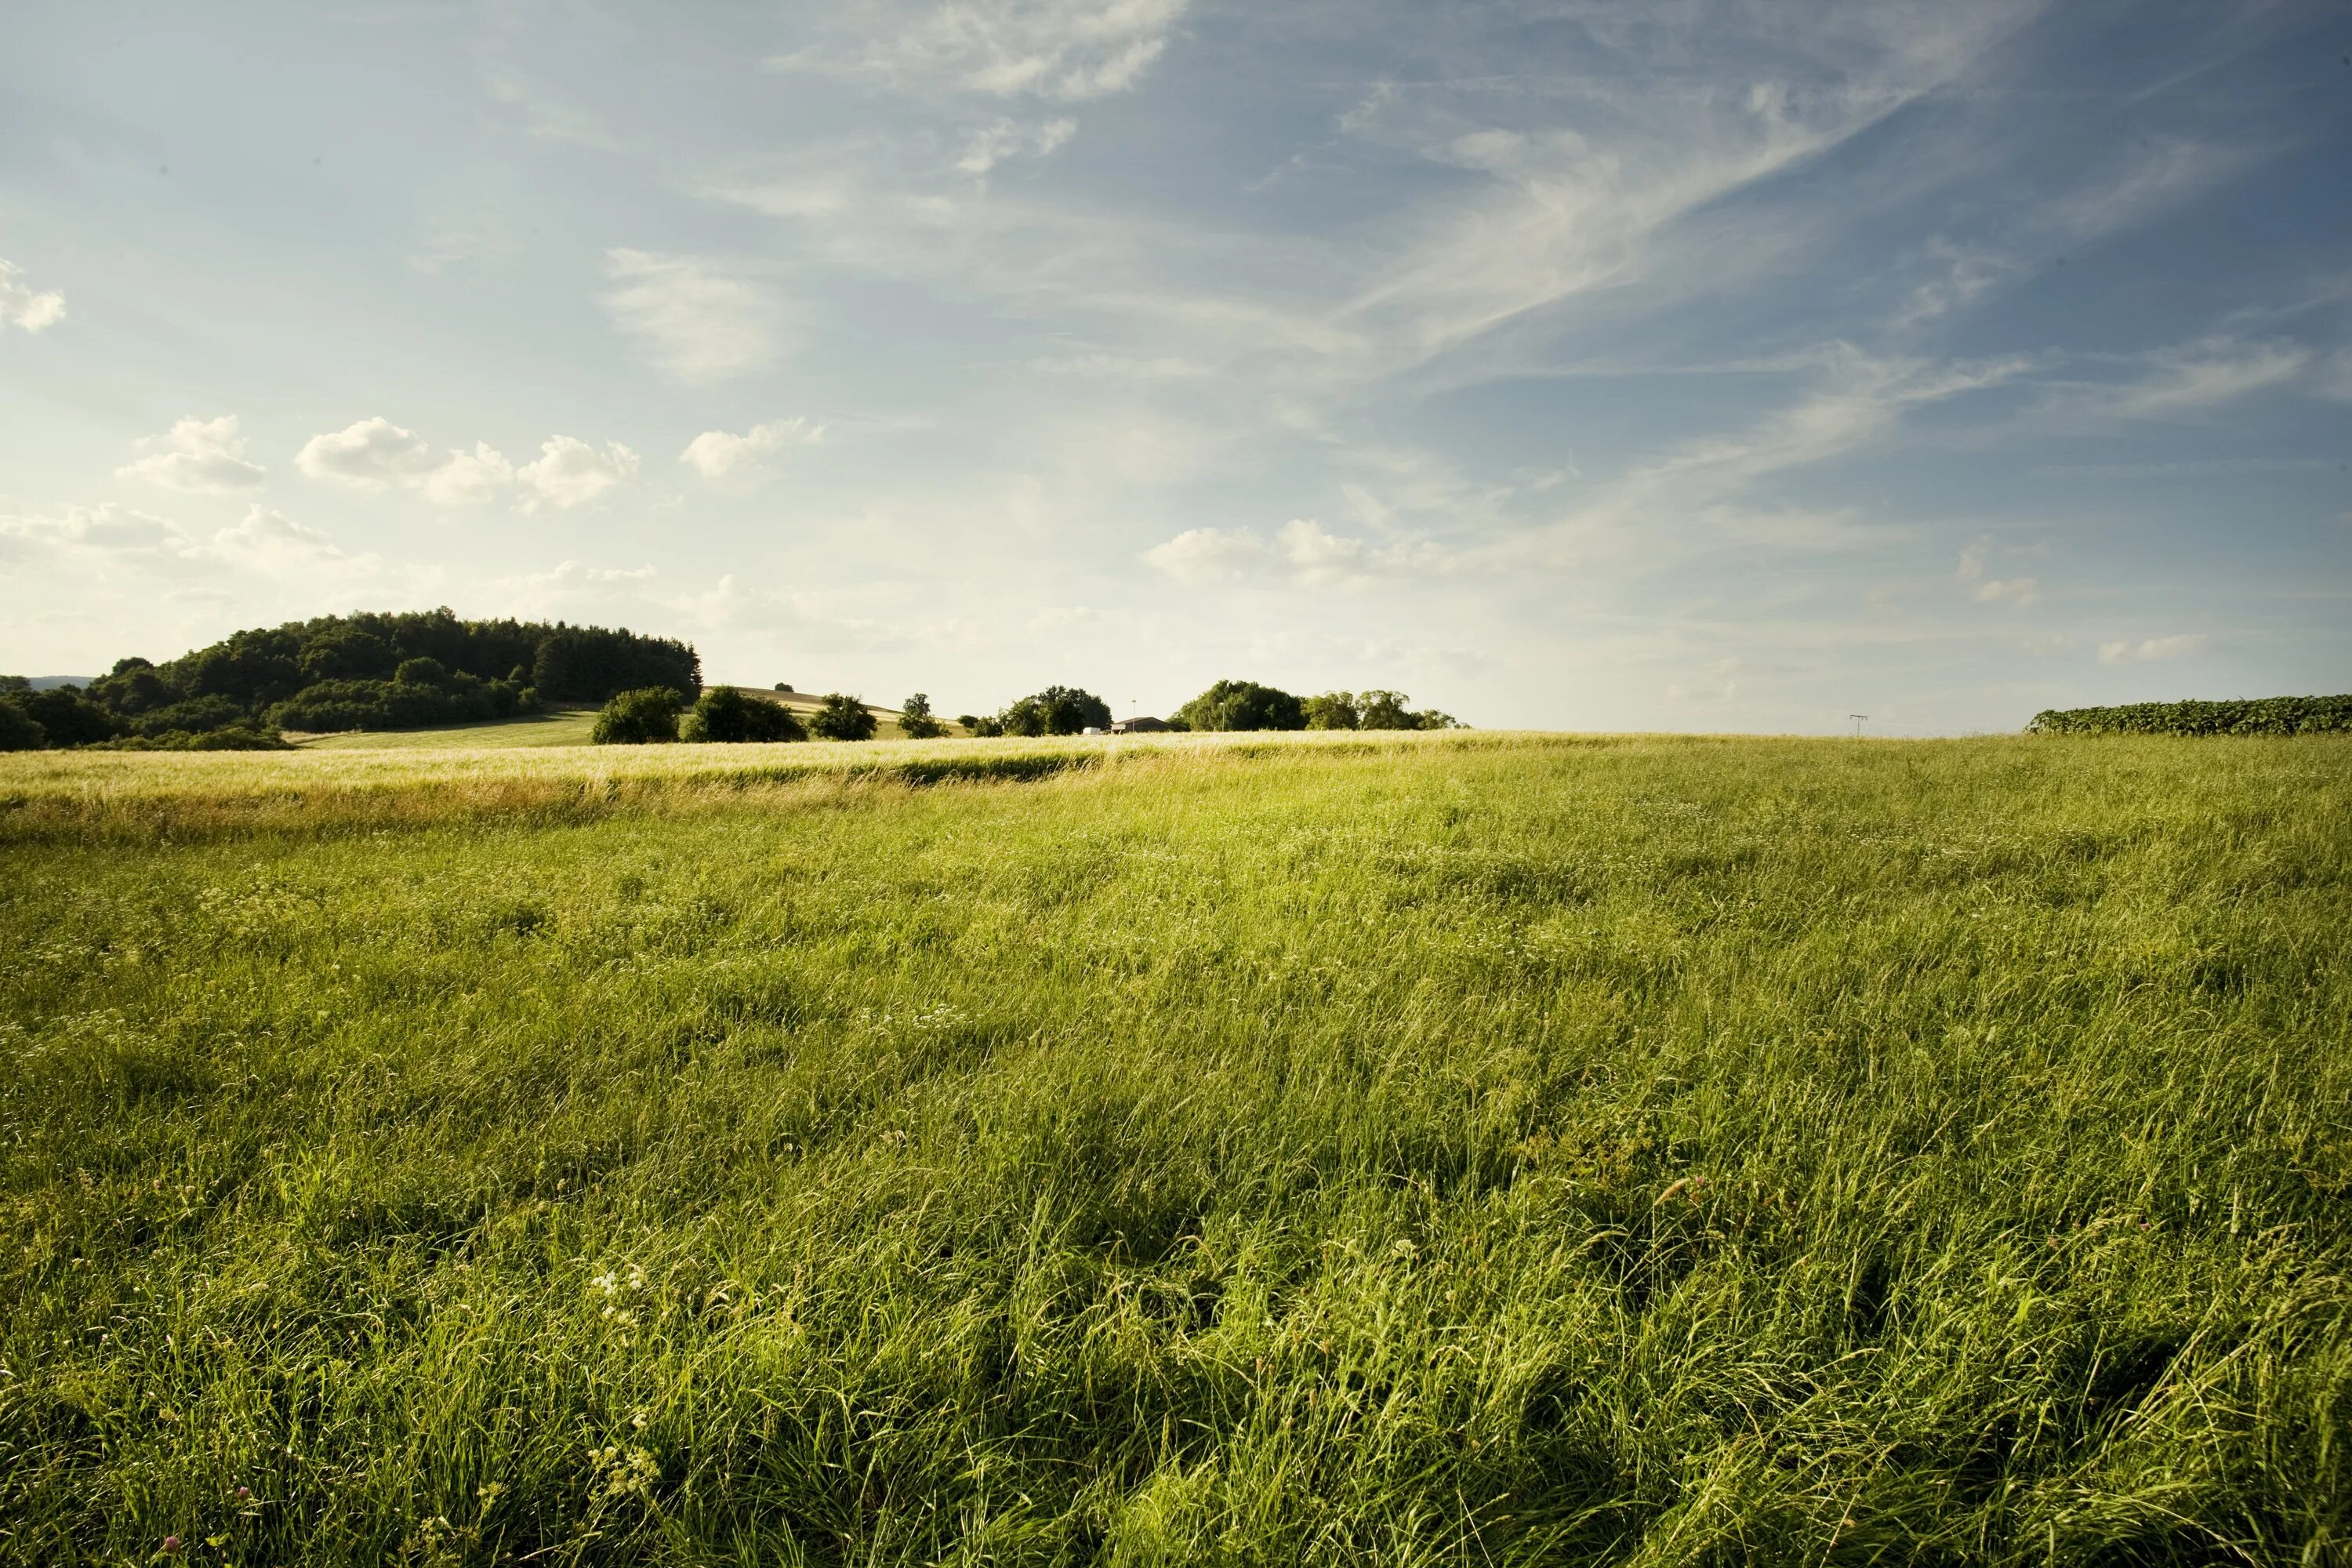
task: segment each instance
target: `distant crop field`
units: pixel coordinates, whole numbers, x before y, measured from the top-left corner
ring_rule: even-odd
[[[359,731],[307,736],[299,742],[307,750],[323,751],[421,749],[443,750],[484,747],[588,745],[595,717],[594,709],[557,709],[479,723],[407,731]]]
[[[0,1561],[213,1563],[2323,1563],[2352,1542],[2352,739],[2002,738],[1922,742],[1468,735],[221,754],[29,753],[0,759]]]

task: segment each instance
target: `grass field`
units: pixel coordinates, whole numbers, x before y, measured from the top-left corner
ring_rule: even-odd
[[[1297,741],[20,756],[0,759],[0,1561],[220,1563],[2337,1563],[2352,1550],[2352,741],[1986,740],[1929,742],[1468,736]]]
[[[439,750],[502,747],[579,746],[588,744],[596,715],[595,709],[552,709],[481,723],[405,731],[362,731],[306,736],[297,742],[305,749],[320,751]]]

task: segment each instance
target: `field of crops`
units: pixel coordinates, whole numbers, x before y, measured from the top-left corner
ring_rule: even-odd
[[[2330,1563],[2352,1548],[2352,737],[1855,742],[1475,735],[212,754],[31,753],[0,759],[0,1562],[277,1563]]]

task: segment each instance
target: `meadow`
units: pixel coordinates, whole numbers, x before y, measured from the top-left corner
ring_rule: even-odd
[[[2332,1563],[2352,1553],[2352,740],[2021,736],[1936,742],[1471,735],[0,757],[0,1562],[384,1563]]]

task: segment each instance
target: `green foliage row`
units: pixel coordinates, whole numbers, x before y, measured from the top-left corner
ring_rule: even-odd
[[[2286,735],[2352,731],[2352,695],[2182,701],[2042,710],[2027,726],[2030,732],[2055,734]]]
[[[1173,717],[1177,728],[1206,731],[1332,730],[1397,731],[1453,729],[1462,727],[1457,720],[1437,710],[1414,711],[1409,708],[1410,698],[1402,692],[1375,689],[1361,692],[1334,691],[1303,699],[1276,688],[1246,680],[1220,680],[1180,709]]]
[[[10,841],[0,923],[0,1564],[226,1563],[1303,1565],[2337,1564],[2352,1530],[2352,1192],[2351,740],[1906,742],[1322,736],[1122,750],[1100,768],[940,790],[817,778],[751,790],[727,766],[653,795],[602,787],[669,757],[537,760],[578,811],[500,795],[480,759],[253,758],[241,773],[169,755],[105,761],[159,781],[92,808],[88,833]],[[270,806],[184,832],[205,797],[260,775]],[[0,799],[66,764],[0,760]],[[346,773],[342,806],[287,781]]]

